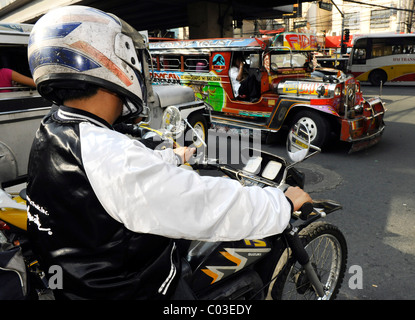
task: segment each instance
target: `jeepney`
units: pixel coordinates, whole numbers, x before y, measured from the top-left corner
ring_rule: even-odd
[[[312,54],[317,48],[317,41],[315,35],[299,33],[280,33],[273,37],[265,38],[243,38],[186,40],[150,43],[153,84],[178,84],[192,88],[197,99],[203,101],[210,107],[212,123],[251,129],[259,129],[263,132],[277,132],[285,128],[290,128],[298,122],[304,123],[310,131],[313,144],[320,147],[326,146],[333,136],[340,140],[352,143],[351,152],[376,144],[380,139],[385,127],[383,119],[385,111],[384,105],[380,98],[365,99],[361,91],[360,83],[353,77],[338,70],[326,69],[314,70]],[[229,72],[236,54],[242,54],[248,66],[246,73],[255,75],[260,85],[261,95],[257,101],[247,101],[239,100],[234,95]]]

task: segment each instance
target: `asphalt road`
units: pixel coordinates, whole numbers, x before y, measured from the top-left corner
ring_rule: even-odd
[[[385,86],[382,91],[382,98],[386,103],[388,111],[385,118],[386,127],[381,143],[367,150],[348,155],[346,146],[339,145],[328,152],[319,155],[308,162],[327,169],[340,176],[341,182],[335,186],[318,192],[312,197],[328,197],[341,202],[344,206],[343,212],[327,218],[342,229],[347,239],[349,248],[349,267],[355,265],[360,266],[363,274],[363,289],[351,289],[348,282],[354,273],[349,273],[341,292],[341,299],[415,299],[415,151],[415,87]],[[378,90],[366,85],[363,90],[365,96],[378,95]]]
[[[348,153],[350,145],[346,143],[338,143],[325,152],[307,160],[298,167],[306,173],[306,189],[314,199],[328,198],[340,202],[343,206],[343,210],[334,212],[327,220],[340,227],[348,241],[348,268],[338,299],[347,300],[399,300],[415,299],[415,123],[415,86],[399,86],[385,85],[382,91],[382,98],[388,110],[385,119],[387,127],[380,143],[366,150],[351,154]],[[277,140],[271,145],[259,145],[264,150],[286,157],[285,142]],[[380,89],[365,84],[362,88],[365,98],[378,95]],[[232,161],[230,153],[226,155],[216,155],[222,160],[227,157],[227,162]]]

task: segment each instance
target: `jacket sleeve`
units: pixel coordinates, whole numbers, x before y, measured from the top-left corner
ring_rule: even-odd
[[[118,133],[85,124],[81,126],[82,159],[89,180],[99,200],[110,216],[122,223],[130,230],[141,233],[150,233],[172,238],[195,239],[207,241],[230,241],[244,239],[258,239],[282,232],[286,227],[290,218],[291,206],[283,192],[275,188],[243,187],[237,181],[220,177],[201,176],[195,172],[183,169],[169,163],[139,142],[128,138]]]
[[[177,166],[181,164],[181,160],[179,156],[175,154],[171,148],[166,148],[168,149],[160,150],[153,150],[154,155],[159,157],[164,161],[167,163],[169,163]]]

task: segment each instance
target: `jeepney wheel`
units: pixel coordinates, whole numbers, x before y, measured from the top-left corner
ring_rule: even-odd
[[[295,115],[292,122],[291,128],[297,124],[302,124],[308,128],[310,136],[310,143],[320,148],[326,146],[329,140],[331,132],[331,125],[328,119],[319,113],[314,111],[304,110]]]
[[[387,75],[384,70],[379,69],[375,69],[377,70],[374,70],[370,73],[369,78],[370,83],[375,86],[380,86],[381,82],[383,85],[387,80]]]
[[[197,134],[193,133],[195,132],[189,128],[186,129],[186,131],[185,135],[186,139],[185,143],[187,146],[192,145],[197,148],[199,148],[203,147],[203,144],[197,136],[197,135],[206,143],[207,143],[208,130],[207,123],[207,122],[204,116],[200,113],[192,113],[194,114],[190,114],[187,120],[192,127],[193,127]]]

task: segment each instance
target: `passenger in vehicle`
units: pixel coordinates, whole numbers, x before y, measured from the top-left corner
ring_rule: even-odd
[[[233,62],[233,66],[230,68],[229,75],[234,93],[235,98],[239,100],[245,100],[249,101],[254,102],[258,101],[260,94],[260,84],[255,75],[253,74],[245,76],[244,71],[244,65],[245,65],[243,56],[238,54],[234,56]]]
[[[13,81],[26,86],[32,87],[36,88],[36,85],[32,78],[28,77],[13,70],[6,68],[1,68],[0,71],[0,88],[8,88],[13,87]],[[12,90],[10,89],[3,89],[5,90],[0,90],[0,92],[12,92]]]

